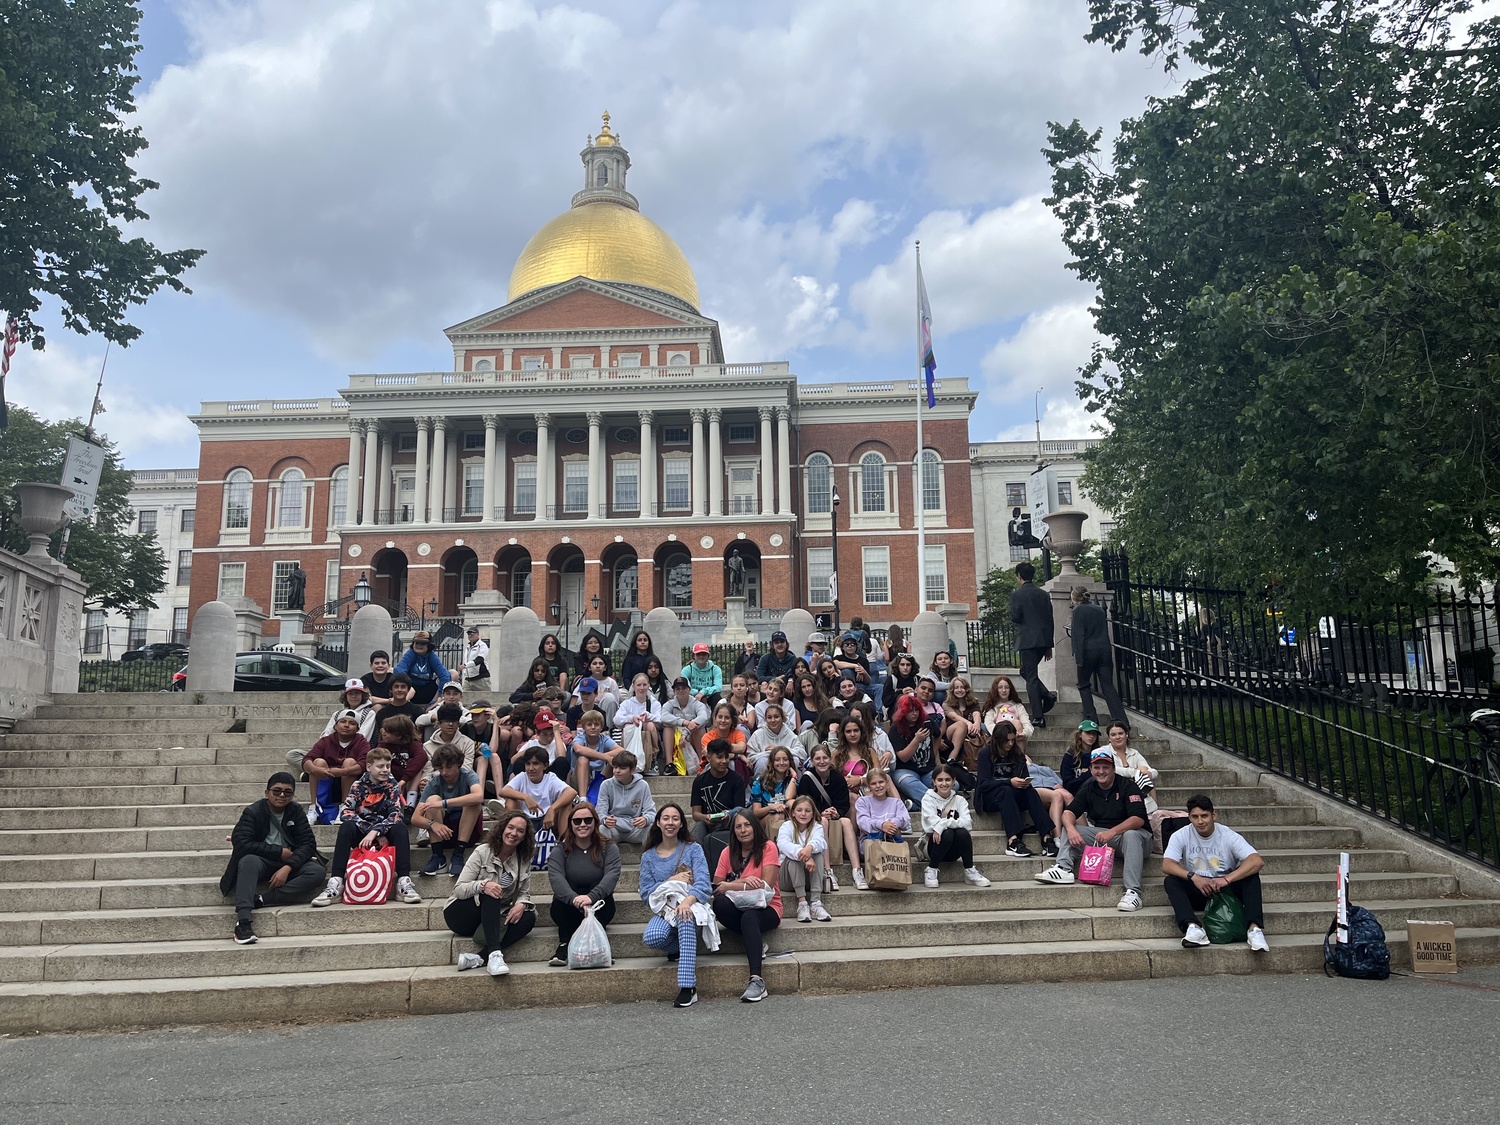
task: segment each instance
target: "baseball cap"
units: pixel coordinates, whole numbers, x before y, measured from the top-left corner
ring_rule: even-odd
[[[690,682],[685,677],[679,676],[673,681],[672,686],[675,690],[678,687],[691,687]]]
[[[707,654],[711,652],[710,647],[708,644],[700,642],[692,646],[692,653],[695,655],[700,654]]]
[[[824,633],[815,631],[808,636],[808,644],[827,644],[827,638]]]
[[[1113,762],[1115,757],[1113,751],[1109,749],[1101,748],[1091,752],[1090,757],[1090,761],[1107,760]]]
[[[1101,727],[1093,720],[1085,719],[1079,725],[1077,729],[1083,732],[1099,732]]]
[[[474,701],[476,702],[468,708],[470,715],[479,715],[484,713],[490,706],[487,701]]]
[[[349,678],[346,682],[343,690],[346,692],[352,690],[359,690],[368,693],[366,688],[362,680],[358,678]]]
[[[413,644],[419,642],[430,643],[430,633],[424,630],[415,632],[412,639]]]
[[[783,631],[777,630],[772,633],[770,637],[771,642],[783,641],[783,642],[788,640],[787,634]]]
[[[538,729],[553,727],[555,721],[555,717],[551,711],[545,708],[536,712],[533,718],[533,726]]]
[[[443,685],[442,692],[455,692],[462,695],[463,689],[457,681],[451,680]]]
[[[470,625],[466,630],[466,635],[477,635],[480,631],[478,625]]]
[[[345,708],[339,711],[334,715],[335,721],[346,718],[355,720],[358,723],[358,715],[354,710]]]
[[[584,677],[579,681],[577,686],[580,693],[597,693],[598,689],[598,683],[596,679],[592,677]]]

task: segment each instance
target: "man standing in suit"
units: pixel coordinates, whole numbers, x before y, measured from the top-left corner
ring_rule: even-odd
[[[1055,704],[1056,696],[1045,687],[1038,675],[1039,666],[1042,660],[1052,660],[1054,633],[1051,596],[1034,584],[1035,567],[1028,561],[1017,564],[1016,571],[1020,584],[1010,597],[1010,618],[1017,626],[1017,645],[1020,657],[1020,674],[1026,683],[1032,722],[1037,729],[1045,728],[1045,713]]]

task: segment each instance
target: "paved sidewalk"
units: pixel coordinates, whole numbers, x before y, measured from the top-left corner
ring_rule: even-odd
[[[756,1006],[716,1000],[679,1012],[666,1003],[440,1017],[238,1032],[213,1029],[0,1040],[0,1120],[42,1125],[98,1120],[118,1125],[226,1122],[362,1123],[605,1120],[623,1125],[656,1119],[748,1123],[947,1121],[1268,1122],[1495,1122],[1500,1116],[1496,1060],[1500,1034],[1500,968],[1433,979],[1400,976],[1382,984],[1303,976],[1183,978],[1095,985],[1050,984],[777,998]]]

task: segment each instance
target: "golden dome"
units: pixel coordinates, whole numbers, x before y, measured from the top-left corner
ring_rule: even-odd
[[[549,221],[527,242],[516,263],[509,282],[508,301],[540,288],[582,276],[601,281],[633,284],[664,292],[683,300],[696,311],[699,307],[699,293],[695,278],[684,254],[668,234],[638,211],[620,204],[602,200],[578,205]]]

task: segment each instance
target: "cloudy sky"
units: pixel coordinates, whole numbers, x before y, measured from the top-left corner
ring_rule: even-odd
[[[163,186],[145,198],[149,235],[161,248],[202,247],[208,253],[188,279],[193,295],[161,294],[135,313],[143,338],[108,355],[103,426],[136,468],[196,465],[196,432],[185,416],[203,399],[334,394],[351,372],[440,370],[452,365],[442,328],[503,303],[511,267],[525,241],[583,185],[578,151],[606,108],[632,157],[630,184],[644,210],[679,242],[696,272],[706,314],[720,320],[730,360],[787,359],[805,381],[903,378],[915,370],[913,241],[921,239],[941,376],[967,376],[982,393],[970,427],[975,441],[1033,434],[1033,395],[1041,388],[1044,437],[1084,436],[1091,424],[1072,387],[1091,342],[1090,290],[1074,279],[1047,207],[1046,126],[1049,119],[1112,127],[1172,86],[1146,59],[1086,44],[1083,0],[656,2],[494,0],[145,0],[138,117],[150,144],[137,169]],[[53,417],[86,412],[104,343],[71,335],[50,315],[47,353],[21,352],[7,388],[11,398]]]

